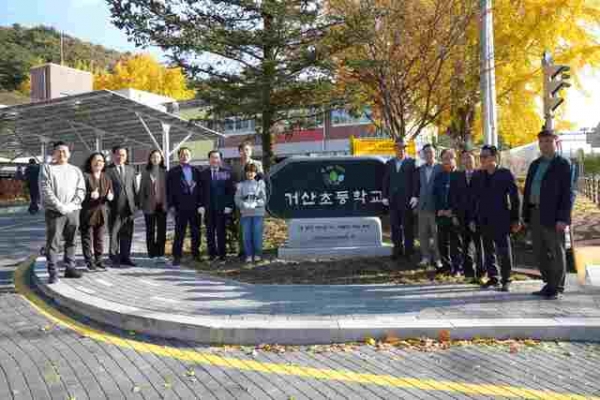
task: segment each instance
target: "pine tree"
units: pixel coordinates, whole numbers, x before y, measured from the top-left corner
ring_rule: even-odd
[[[323,104],[331,93],[329,54],[344,41],[330,39],[331,28],[338,22],[327,16],[320,0],[175,0],[167,2],[152,0],[108,0],[114,24],[125,31],[137,45],[157,45],[164,49],[172,61],[183,68],[189,78],[197,82],[198,96],[210,104],[212,117],[237,116],[258,120],[258,129],[262,136],[263,162],[267,170],[273,159],[273,128],[278,122],[286,119],[290,111]]]

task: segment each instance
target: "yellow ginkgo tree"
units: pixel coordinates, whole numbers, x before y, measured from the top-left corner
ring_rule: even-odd
[[[106,71],[94,74],[94,89],[98,90],[102,89],[115,90],[130,88],[147,91],[153,93],[172,97],[178,100],[184,100],[194,98],[194,91],[187,88],[185,77],[180,68],[168,68],[161,64],[150,55],[146,54],[141,54],[123,60],[117,63],[111,72]]]
[[[417,136],[424,127],[437,127],[439,132],[449,134],[458,146],[481,136],[480,87],[480,13],[478,0],[408,0],[400,2],[391,0],[329,0],[331,12],[345,19],[349,34],[359,35],[356,45],[335,58],[338,64],[337,86],[340,93],[354,108],[371,107],[376,123],[395,136]],[[600,0],[494,0],[493,5],[499,134],[504,145],[518,146],[534,139],[542,124],[541,100],[542,88],[541,56],[545,50],[551,51],[557,64],[569,64],[577,86],[577,73],[587,66],[592,68],[600,66]],[[569,122],[559,118],[557,129],[570,128]]]

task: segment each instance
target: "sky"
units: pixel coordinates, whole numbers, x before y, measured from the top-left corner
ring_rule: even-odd
[[[120,51],[149,52],[159,58],[162,54],[160,49],[152,48],[143,50],[137,49],[133,43],[128,42],[127,35],[111,24],[109,9],[105,0],[0,0],[0,25],[6,26],[16,23],[26,26],[45,25],[53,27],[77,38]],[[569,88],[569,96],[566,105],[566,118],[575,124],[575,129],[596,127],[600,122],[600,71],[592,71],[588,70],[579,75],[586,90],[582,91],[575,87]]]

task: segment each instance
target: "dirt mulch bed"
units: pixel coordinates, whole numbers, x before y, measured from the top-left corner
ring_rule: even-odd
[[[387,257],[332,259],[289,261],[277,259],[277,248],[285,243],[287,232],[285,221],[267,218],[265,222],[264,259],[258,263],[245,263],[237,257],[234,251],[229,254],[226,262],[209,262],[205,255],[202,262],[195,262],[189,257],[183,258],[183,264],[200,272],[219,277],[233,279],[246,283],[269,284],[330,284],[334,285],[357,284],[436,284],[465,283],[464,277],[444,276],[435,276],[434,268],[418,268],[417,264],[419,260],[417,256],[409,260],[405,259],[395,261]],[[517,265],[532,265],[532,253],[524,248],[520,251],[516,245],[515,252]],[[514,273],[514,280],[529,279],[526,275]],[[189,253],[190,243],[188,238],[184,244],[184,251]],[[200,254],[206,254],[206,246],[203,238]],[[169,243],[167,247],[169,253],[171,247]]]

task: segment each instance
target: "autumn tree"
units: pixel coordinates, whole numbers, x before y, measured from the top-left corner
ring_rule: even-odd
[[[257,120],[262,139],[264,165],[267,169],[273,160],[273,126],[288,116],[290,110],[323,104],[330,94],[329,54],[341,41],[326,41],[330,28],[337,23],[324,13],[321,0],[175,0],[171,1],[141,0],[107,0],[116,26],[124,30],[137,45],[159,45],[176,64],[183,67],[188,76],[197,82],[199,96],[211,106],[211,116],[219,117],[233,115]]]
[[[452,76],[448,72],[456,49],[463,42],[467,29],[476,14],[476,6],[466,7],[462,0],[408,0],[404,1],[386,0],[331,0],[329,4],[333,13],[343,16],[345,25],[342,29],[355,45],[336,58],[338,65],[338,87],[355,109],[370,105],[374,112],[374,122],[394,137],[414,138],[425,128],[437,122],[441,114],[449,107],[451,94],[442,89],[450,85]]]
[[[118,62],[111,72],[100,72],[95,74],[94,79],[94,89],[98,90],[102,89],[115,90],[130,88],[147,91],[153,93],[172,97],[178,100],[184,100],[194,98],[194,91],[187,88],[186,80],[180,68],[172,68],[166,67],[161,64],[151,56],[147,54],[142,54],[131,57]]]

